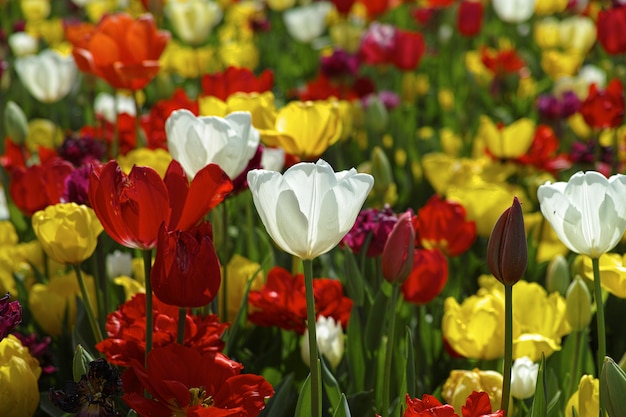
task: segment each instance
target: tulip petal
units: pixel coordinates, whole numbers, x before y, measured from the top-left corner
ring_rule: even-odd
[[[281,191],[276,201],[275,220],[275,229],[276,233],[272,234],[269,228],[268,231],[278,246],[279,246],[285,251],[303,259],[313,259],[310,255],[309,243],[312,238],[310,228],[311,221],[307,217],[300,209],[299,203],[295,193],[292,189]]]

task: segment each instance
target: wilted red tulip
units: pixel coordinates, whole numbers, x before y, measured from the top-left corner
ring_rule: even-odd
[[[426,304],[431,301],[441,293],[447,282],[448,276],[448,265],[446,257],[437,249],[428,250],[422,249],[418,249],[414,251],[414,263],[413,268],[407,279],[403,284],[401,288],[405,300],[412,303],[420,305]]]
[[[626,6],[622,5],[621,6],[599,11],[596,27],[597,27],[597,36],[599,43],[603,46],[607,53],[612,55],[621,54],[626,52],[626,31],[623,30],[626,26]]]
[[[149,249],[155,247],[160,226],[163,222],[171,230],[185,230],[198,223],[205,214],[222,201],[232,189],[232,182],[218,165],[210,164],[199,171],[190,184],[179,162],[173,160],[170,164],[163,180],[153,168],[134,166],[128,176],[123,172],[116,161],[112,160],[92,171],[89,180],[89,201],[105,230],[115,241],[130,248]]]
[[[613,79],[604,90],[600,90],[595,84],[591,84],[589,88],[589,93],[579,110],[587,124],[592,127],[601,129],[621,126],[624,120],[624,107],[625,109],[623,86],[619,79]]]
[[[476,223],[466,219],[467,214],[465,208],[459,203],[447,200],[435,194],[418,212],[413,220],[416,236],[416,243],[427,249],[438,249],[447,256],[457,256],[467,251],[472,245],[476,238]]]
[[[164,303],[181,307],[201,307],[210,303],[216,297],[221,281],[220,263],[212,241],[212,229],[210,223],[204,222],[186,231],[178,230],[167,230],[165,225],[161,225],[156,250],[156,255],[150,278],[154,294]]]
[[[410,210],[401,215],[391,231],[386,241],[381,258],[383,276],[387,281],[392,282],[402,283],[407,279],[413,268],[415,245],[415,235],[411,221],[412,215]]]
[[[72,52],[78,67],[81,71],[93,74],[101,78],[114,88],[119,89],[138,90],[144,88],[156,75],[160,68],[159,59],[170,37],[169,32],[158,31],[151,14],[146,14],[134,19],[126,14],[120,13],[106,15],[98,24],[91,34],[84,35],[77,40]]]
[[[480,32],[482,25],[484,7],[482,1],[468,0],[462,0],[459,5],[457,17],[457,26],[460,33],[465,36],[475,36]]]
[[[20,167],[16,168],[11,176],[9,187],[9,191],[12,199],[16,206],[25,214],[30,216],[37,211],[43,209],[49,205],[55,204],[60,202],[65,190],[65,180],[74,169],[73,164],[56,157],[41,165],[33,165],[29,167]]]
[[[250,70],[246,68],[228,67],[224,72],[204,75],[201,80],[202,90],[202,95],[214,96],[225,102],[230,95],[239,92],[246,93],[271,91],[274,80],[274,73],[270,70],[266,68],[258,77]]]
[[[506,209],[498,219],[493,229],[488,242],[487,253],[487,260],[490,271],[499,281],[506,285],[513,285],[521,279],[527,268],[527,245],[524,221],[521,205],[517,197],[515,197],[512,206]]]

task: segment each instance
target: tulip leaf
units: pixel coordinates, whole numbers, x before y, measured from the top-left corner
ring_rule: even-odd
[[[375,297],[374,304],[370,310],[365,327],[365,347],[370,351],[375,351],[380,345],[384,328],[384,324],[386,316],[383,312],[387,310],[388,297],[381,289]]]
[[[542,355],[538,373],[535,393],[531,410],[531,417],[547,417],[547,406],[546,399],[547,401],[546,383],[545,360],[545,356]]]
[[[350,377],[350,384],[353,384],[350,392],[355,391],[359,392],[365,389],[364,385],[366,369],[363,349],[362,328],[360,316],[357,308],[354,306],[351,313],[350,319],[348,323],[347,330],[346,355],[349,372]]]
[[[324,384],[323,385],[325,389],[326,394],[330,402],[332,409],[336,410],[339,406],[343,393],[342,393],[338,383],[329,367],[327,362],[323,356],[320,358],[321,366],[321,371]]]
[[[362,306],[364,301],[365,291],[368,290],[368,296],[369,294],[369,288],[359,269],[355,257],[349,248],[343,251],[344,255],[345,277],[345,284],[348,295],[353,301],[355,305]]]
[[[296,406],[294,417],[311,417],[311,374],[309,373],[301,388]]]
[[[295,395],[293,385],[294,374],[290,373],[282,379],[280,383],[276,388],[275,393],[269,401],[263,411],[259,415],[259,417],[265,417],[269,416],[276,417],[289,417],[293,416],[293,403],[295,399]]]
[[[333,417],[351,417],[350,409],[345,394],[342,393],[341,396],[340,401],[337,405],[333,414]]]
[[[413,338],[411,330],[408,325],[406,328],[406,338],[405,342],[406,352],[406,391],[413,399],[416,395],[415,362],[415,351],[413,347]]]

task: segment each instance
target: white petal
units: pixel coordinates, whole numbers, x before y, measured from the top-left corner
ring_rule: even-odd
[[[574,238],[576,245],[571,241],[572,230],[574,231],[579,230],[582,219],[581,213],[574,207],[572,207],[570,203],[560,190],[561,186],[555,186],[555,184],[546,184],[539,187],[538,192],[538,199],[540,203],[540,208],[542,213],[545,218],[552,226],[559,239],[571,250],[577,253],[587,253],[588,248],[579,241],[576,237],[579,233],[574,233]]]

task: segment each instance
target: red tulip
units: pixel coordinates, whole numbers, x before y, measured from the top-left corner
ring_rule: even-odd
[[[416,243],[427,249],[437,248],[447,256],[457,256],[467,251],[473,244],[476,238],[476,226],[474,221],[466,220],[466,210],[462,205],[456,202],[450,201],[435,195],[429,199],[425,206],[420,209],[417,215],[413,220],[417,241]]]
[[[33,165],[29,167],[19,167],[15,169],[11,176],[9,187],[9,191],[12,199],[16,206],[25,214],[30,216],[37,211],[43,209],[49,205],[55,204],[60,202],[65,190],[65,180],[74,169],[73,164],[56,157],[41,165]]]
[[[204,215],[223,200],[232,189],[232,183],[226,174],[216,164],[210,164],[198,172],[190,184],[179,162],[172,161],[163,180],[152,168],[135,166],[128,175],[123,173],[117,162],[113,160],[93,170],[89,179],[89,201],[105,230],[116,242],[128,247],[142,249],[150,249],[156,246],[158,232],[162,222],[170,229],[186,230],[199,222]]]
[[[506,285],[512,285],[519,281],[525,272],[527,265],[527,243],[522,210],[521,205],[517,197],[515,197],[512,206],[505,210],[496,222],[489,239],[487,249],[487,260],[490,271],[499,281]]]
[[[381,258],[383,276],[388,281],[402,283],[407,279],[413,268],[415,245],[415,235],[411,221],[412,215],[410,210],[401,215],[391,231],[386,241]]]
[[[591,84],[588,96],[582,104],[579,110],[587,124],[592,127],[601,129],[621,126],[624,120],[624,107],[625,109],[623,86],[619,79],[613,79],[604,90],[599,90],[595,84]]]
[[[466,0],[462,0],[459,5],[457,17],[457,26],[460,33],[465,36],[475,36],[480,32],[482,25],[484,7],[482,1]]]
[[[197,350],[173,343],[164,347],[155,348],[148,354],[147,367],[135,360],[122,376],[124,393],[123,400],[141,416],[239,416],[256,417],[265,406],[265,400],[273,395],[273,388],[263,377],[251,374],[241,374],[243,366],[220,353],[201,353]],[[144,390],[150,394],[148,398],[144,394]]]
[[[423,395],[421,400],[418,398],[413,399],[406,393],[406,399],[407,409],[405,410],[404,417],[458,417],[455,413],[454,409],[451,405],[447,404],[444,405],[432,395],[426,394]]]
[[[621,54],[626,52],[626,31],[623,29],[626,28],[626,5],[605,10],[600,11],[597,20],[597,35],[599,43],[603,46],[607,53],[612,55]]]
[[[418,249],[414,253],[414,264],[413,269],[401,288],[405,300],[412,303],[420,305],[427,304],[440,294],[447,282],[448,276],[448,266],[446,257],[437,249],[430,250]]]
[[[272,89],[274,78],[274,73],[268,69],[264,70],[258,77],[250,70],[245,68],[228,67],[224,72],[204,75],[201,80],[202,88],[202,94],[216,97],[224,101],[231,95],[237,92],[248,93],[257,92],[261,93]]]
[[[415,69],[419,64],[422,56],[425,50],[425,43],[423,37],[420,33],[402,30],[398,30],[395,39],[395,44],[392,57],[393,64],[400,70],[409,71]]]
[[[158,31],[151,14],[146,14],[134,19],[128,15],[120,13],[107,15],[101,20],[91,33],[84,34],[75,41],[72,53],[80,70],[100,77],[115,89],[139,90],[145,87],[156,75],[160,69],[159,58],[171,36],[168,32]]]
[[[212,231],[210,223],[205,222],[186,231],[176,230],[169,231],[162,224],[159,234],[156,251],[156,255],[150,278],[153,291],[158,298],[167,304],[183,307],[201,307],[210,303],[216,297],[221,281],[220,263],[212,241]]]

